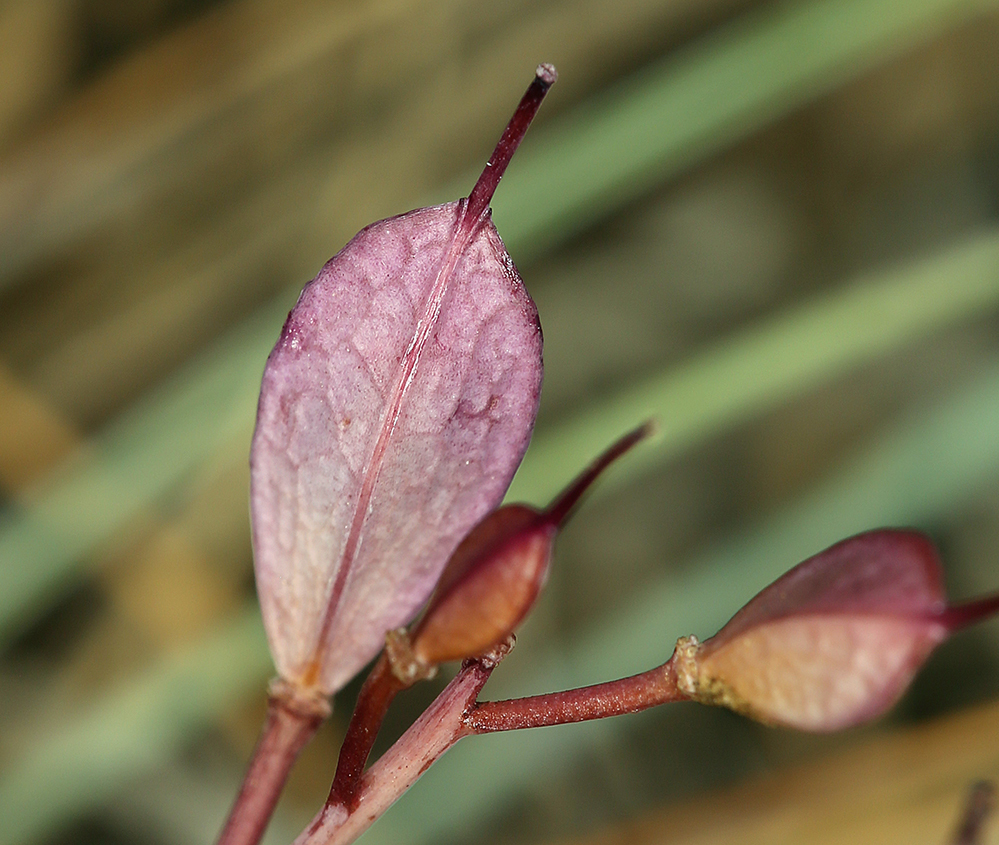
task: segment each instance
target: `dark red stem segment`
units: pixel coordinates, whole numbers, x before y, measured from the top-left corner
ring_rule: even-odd
[[[501,137],[492,155],[468,197],[466,209],[466,220],[477,221],[486,210],[499,183],[512,157],[527,131],[549,89],[557,79],[557,73],[553,65],[541,63],[536,70],[536,77],[527,90]]]
[[[405,686],[394,674],[384,653],[376,663],[362,687],[342,744],[334,778],[326,806],[341,804],[353,810],[361,775],[391,701]]]
[[[585,492],[605,469],[639,442],[652,434],[656,425],[650,420],[622,437],[613,444],[576,478],[549,506],[544,513],[545,519],[555,525],[562,525]]]
[[[323,702],[299,702],[287,699],[273,693],[269,699],[267,717],[241,788],[218,840],[218,845],[257,845],[264,832],[292,766],[302,748],[310,740],[329,713],[329,706]]]
[[[478,734],[579,722],[636,712],[665,703],[691,699],[677,688],[676,674],[672,659],[665,664],[641,674],[614,681],[572,690],[510,700],[478,703],[468,714],[465,721],[472,733]]]
[[[971,787],[960,823],[951,841],[951,845],[979,845],[983,840],[983,830],[985,823],[994,811],[996,803],[996,786],[988,781],[979,781]]]
[[[994,615],[999,611],[999,594],[998,594],[947,607],[942,613],[940,619],[950,632],[956,631]]]

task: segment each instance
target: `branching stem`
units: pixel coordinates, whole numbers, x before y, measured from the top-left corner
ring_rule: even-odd
[[[407,790],[431,764],[460,739],[471,732],[464,720],[493,669],[493,665],[470,660],[431,705],[403,735],[361,778],[352,810],[341,803],[326,804],[309,826],[295,841],[294,845],[345,845],[355,840]]]
[[[644,673],[613,681],[576,689],[511,700],[477,703],[468,714],[466,721],[472,732],[478,734],[579,722],[636,712],[665,703],[690,700],[678,687],[672,658],[668,662]]]
[[[355,839],[401,795],[406,791],[427,768],[460,739],[468,735],[576,722],[635,712],[664,703],[690,699],[678,689],[674,661],[672,657],[668,662],[647,672],[619,680],[578,689],[514,700],[478,703],[477,697],[496,664],[482,660],[467,661],[454,679],[415,723],[356,783],[356,791],[350,801],[333,801],[335,788],[329,801],[293,845],[346,845]]]

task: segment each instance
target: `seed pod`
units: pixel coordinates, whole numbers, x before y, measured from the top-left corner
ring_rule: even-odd
[[[542,512],[524,505],[506,505],[486,517],[459,546],[450,560],[425,613],[411,635],[413,655],[426,666],[480,655],[500,644],[514,632],[534,604],[547,577],[556,535],[583,494],[609,465],[652,431],[652,426],[647,424],[624,436],[607,450]]]
[[[412,638],[414,655],[427,666],[480,655],[512,634],[534,603],[547,577],[557,526],[538,517],[542,514],[526,506],[512,505],[498,509],[479,524],[459,547],[452,560],[471,565],[461,576],[454,578],[436,594]]]
[[[415,211],[367,226],[306,286],[265,366],[251,457],[251,504],[257,585],[270,645],[280,676],[296,687],[333,694],[380,650],[386,632],[408,622],[431,591],[452,551],[473,526],[499,503],[526,449],[537,409],[542,374],[540,329],[536,310],[488,214],[491,194],[555,75],[551,66],[542,66],[469,199]]]
[[[896,702],[928,655],[956,627],[946,606],[940,565],[935,549],[926,537],[910,531],[880,530],[846,539],[794,568],[757,595],[713,637],[701,644],[693,637],[680,640],[674,658],[680,690],[701,702],[726,706],[761,721],[813,731],[833,731],[878,717]]]

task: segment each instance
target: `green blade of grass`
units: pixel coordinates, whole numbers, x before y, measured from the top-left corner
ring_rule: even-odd
[[[23,845],[49,834],[98,802],[111,798],[138,774],[163,765],[192,734],[220,716],[232,703],[258,687],[263,695],[263,682],[272,670],[259,613],[255,606],[190,650],[171,656],[107,696],[74,722],[53,727],[44,740],[33,746],[26,758],[0,778],[0,845]]]
[[[623,433],[650,416],[656,418],[660,430],[649,445],[642,446],[610,468],[596,491],[612,489],[645,467],[651,467],[751,416],[858,364],[868,361],[999,304],[999,232],[989,232],[904,266],[860,278],[815,301],[760,322],[720,342],[701,355],[603,399],[569,422],[536,434],[526,458],[511,487],[508,498],[544,503],[585,463]]]
[[[0,518],[0,637],[0,642],[14,635],[61,592],[94,547],[150,505],[235,437],[245,439],[248,447],[262,366],[288,306],[285,298],[229,334],[215,348],[154,391],[106,428],[82,451],[32,489]]]
[[[494,218],[514,258],[522,263],[562,242],[695,163],[707,159],[724,147],[915,45],[999,6],[996,0],[813,0],[806,2],[765,4],[763,9],[736,20],[605,92],[557,124],[539,129],[537,140],[520,151],[493,203]],[[462,195],[457,183],[453,196]]]

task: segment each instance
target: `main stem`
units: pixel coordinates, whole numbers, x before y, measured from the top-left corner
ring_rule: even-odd
[[[265,830],[291,768],[301,750],[329,714],[330,710],[328,702],[322,699],[296,697],[291,689],[279,683],[272,688],[265,724],[240,790],[218,840],[218,845],[257,845]]]

